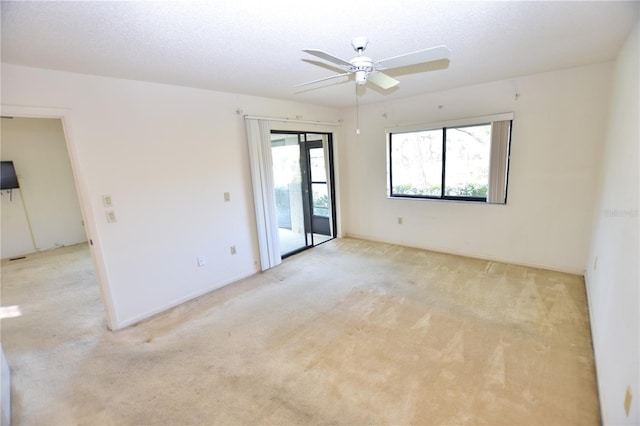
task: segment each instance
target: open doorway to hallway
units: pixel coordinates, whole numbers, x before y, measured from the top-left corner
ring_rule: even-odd
[[[11,189],[3,189],[0,194],[1,214],[0,234],[1,238],[0,255],[4,262],[23,263],[25,269],[29,268],[28,258],[40,252],[54,252],[64,247],[78,246],[78,250],[87,254],[91,266],[87,237],[62,121],[61,118],[3,117],[1,130],[2,144],[1,158],[3,162],[12,162],[18,184]],[[21,275],[3,275],[3,285],[36,286],[34,282],[26,272]],[[52,278],[64,268],[75,268],[74,263],[61,260],[49,263]],[[95,269],[90,267],[91,277],[87,277],[87,285],[96,286]],[[32,298],[47,298],[47,292],[29,292]],[[26,277],[23,282],[5,282],[12,277]],[[87,264],[81,269],[86,276]],[[11,312],[15,313],[19,306],[15,306]],[[6,308],[3,297],[3,308]]]
[[[271,140],[278,229],[281,256],[285,257],[330,240],[336,236],[333,178],[333,162],[332,139],[329,133],[271,131]]]

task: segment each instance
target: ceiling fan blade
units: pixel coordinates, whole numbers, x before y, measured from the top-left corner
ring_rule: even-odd
[[[309,49],[303,49],[303,51],[310,54],[336,64],[343,66],[347,66],[348,68],[352,64],[348,61],[321,50]]]
[[[440,60],[449,58],[450,50],[445,45],[435,47],[417,51],[381,60],[376,62],[376,68],[383,69],[388,69],[407,66],[422,63]]]
[[[372,83],[384,89],[389,89],[396,86],[401,82],[381,72],[371,72],[367,78],[367,81]]]
[[[302,61],[313,65],[318,66],[333,72],[336,73],[341,73],[345,71],[344,69],[328,63],[316,60],[308,59],[303,59]]]
[[[350,74],[349,72],[345,72],[345,73],[333,75],[328,77],[323,78],[311,81],[293,86],[295,87],[299,87],[319,82],[327,80],[344,76],[348,76]]]

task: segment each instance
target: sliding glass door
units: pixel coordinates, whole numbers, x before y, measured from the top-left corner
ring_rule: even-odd
[[[271,137],[275,192],[281,255],[286,256],[327,241],[335,236],[335,222],[334,193],[332,185],[332,156],[331,135],[323,133],[285,132],[272,131]]]

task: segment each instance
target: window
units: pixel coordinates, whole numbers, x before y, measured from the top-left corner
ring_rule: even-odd
[[[477,123],[468,123],[471,119],[438,127],[388,130],[389,140],[389,193],[391,197],[418,198],[473,201],[495,203],[506,203],[506,192],[511,119],[481,122],[477,119]],[[486,118],[504,118],[503,116],[485,117]]]

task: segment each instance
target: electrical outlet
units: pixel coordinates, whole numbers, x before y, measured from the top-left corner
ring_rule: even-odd
[[[231,255],[235,255],[237,253],[236,250],[236,246],[232,246],[231,245],[230,250]]]
[[[403,219],[402,217],[398,217],[397,222],[400,225],[404,224],[403,223]]]
[[[203,256],[198,256],[198,266],[204,266],[206,263],[205,257]]]
[[[104,207],[111,207],[112,205],[112,199],[111,195],[107,194],[106,194],[104,195],[103,196],[103,203]]]
[[[224,200],[225,202],[229,202],[230,200],[230,194],[229,192],[225,192],[224,195]]]
[[[631,405],[632,395],[631,388],[629,385],[626,390],[624,403],[624,407],[626,415],[627,416],[629,416],[629,413]]]

